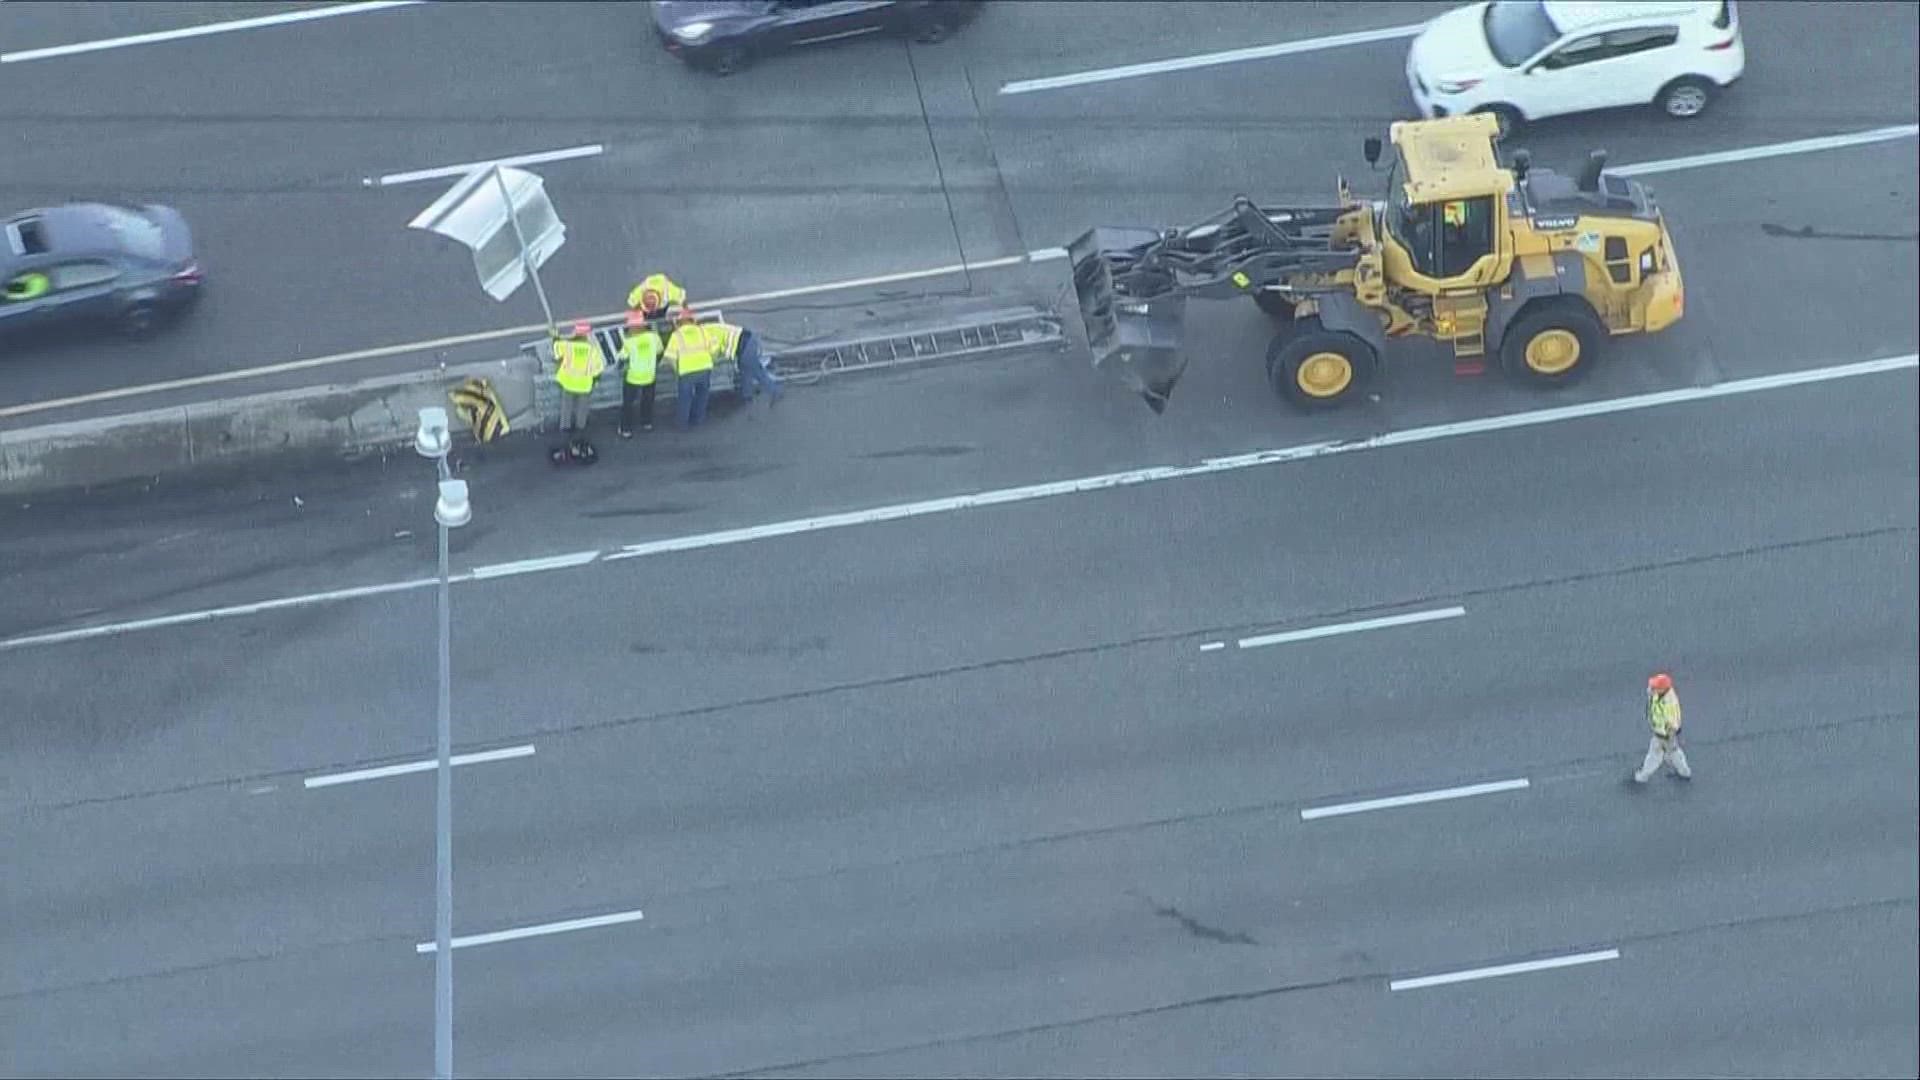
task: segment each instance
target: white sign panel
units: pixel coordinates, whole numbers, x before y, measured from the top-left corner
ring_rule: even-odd
[[[431,231],[458,241],[472,250],[476,272],[483,289],[497,301],[505,301],[526,279],[526,260],[536,269],[563,246],[566,230],[545,192],[542,178],[528,171],[502,166],[485,168],[469,174],[414,219],[409,227]],[[523,262],[521,243],[527,248]]]

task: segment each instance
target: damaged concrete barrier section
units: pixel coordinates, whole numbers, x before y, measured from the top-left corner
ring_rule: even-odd
[[[491,381],[513,425],[534,424],[535,360],[519,357],[440,370],[186,404],[140,412],[0,432],[0,494],[13,495],[45,490],[84,487],[174,474],[269,456],[349,457],[390,450],[412,441],[421,406],[448,407],[448,392],[466,378],[478,375]]]

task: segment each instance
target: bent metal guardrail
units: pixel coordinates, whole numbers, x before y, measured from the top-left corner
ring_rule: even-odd
[[[806,386],[833,375],[848,375],[903,367],[983,358],[1017,350],[1049,350],[1063,348],[1068,344],[1058,316],[1038,307],[1020,307],[955,318],[942,323],[868,335],[852,335],[776,349],[768,346],[769,367],[779,379]],[[553,366],[549,342],[541,340],[522,344],[519,349],[540,364],[534,387],[534,406],[544,425],[558,423],[560,394],[551,377]],[[621,381],[610,364],[610,377],[602,377],[595,389],[591,405],[596,409],[617,407],[621,396]],[[596,340],[607,357],[618,356],[624,342],[624,328],[615,326],[595,330]],[[716,392],[737,389],[737,366],[722,363],[714,368],[713,388]],[[658,394],[663,399],[673,397],[675,379],[663,369]],[[724,313],[716,311],[701,316],[701,322],[719,320]]]

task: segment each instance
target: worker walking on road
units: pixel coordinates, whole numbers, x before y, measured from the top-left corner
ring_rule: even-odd
[[[551,345],[556,363],[555,380],[561,390],[560,428],[564,432],[584,432],[589,421],[591,396],[597,379],[605,370],[606,361],[592,337],[590,323],[581,321],[573,324],[565,337],[555,337]]]
[[[1691,769],[1679,740],[1682,723],[1681,707],[1671,677],[1665,673],[1657,673],[1649,679],[1647,689],[1647,716],[1652,733],[1644,763],[1634,775],[1636,783],[1645,784],[1665,765],[1670,765],[1681,780],[1691,779]]]
[[[627,298],[627,307],[650,317],[664,316],[670,308],[684,307],[686,300],[686,291],[664,274],[656,272],[649,275],[631,289]]]
[[[679,421],[683,428],[695,427],[704,421],[711,387],[713,352],[704,327],[698,324],[692,311],[682,307],[678,319],[678,324],[665,348],[664,358],[676,373],[676,404]]]
[[[657,364],[664,347],[658,327],[638,310],[628,312],[623,346],[624,376],[620,422],[620,433],[623,438],[631,438],[634,430],[634,404],[638,400],[641,429],[651,431],[656,391]]]
[[[720,320],[707,325],[709,339],[718,359],[736,363],[738,368],[736,386],[743,402],[751,402],[761,388],[770,394],[770,404],[778,404],[785,390],[769,369],[756,333]]]

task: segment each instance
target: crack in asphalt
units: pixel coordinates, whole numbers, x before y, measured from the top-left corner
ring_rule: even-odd
[[[1771,223],[1763,223],[1760,228],[1765,235],[1778,238],[1909,242],[1920,241],[1920,233],[1856,233],[1815,230],[1812,226],[1804,226],[1797,230]]]
[[[1135,890],[1128,890],[1126,894],[1147,904],[1156,916],[1176,922],[1189,934],[1202,940],[1217,944],[1244,945],[1259,945],[1258,941],[1245,933],[1228,931],[1207,925],[1184,913],[1176,906],[1162,905],[1148,896]]]

